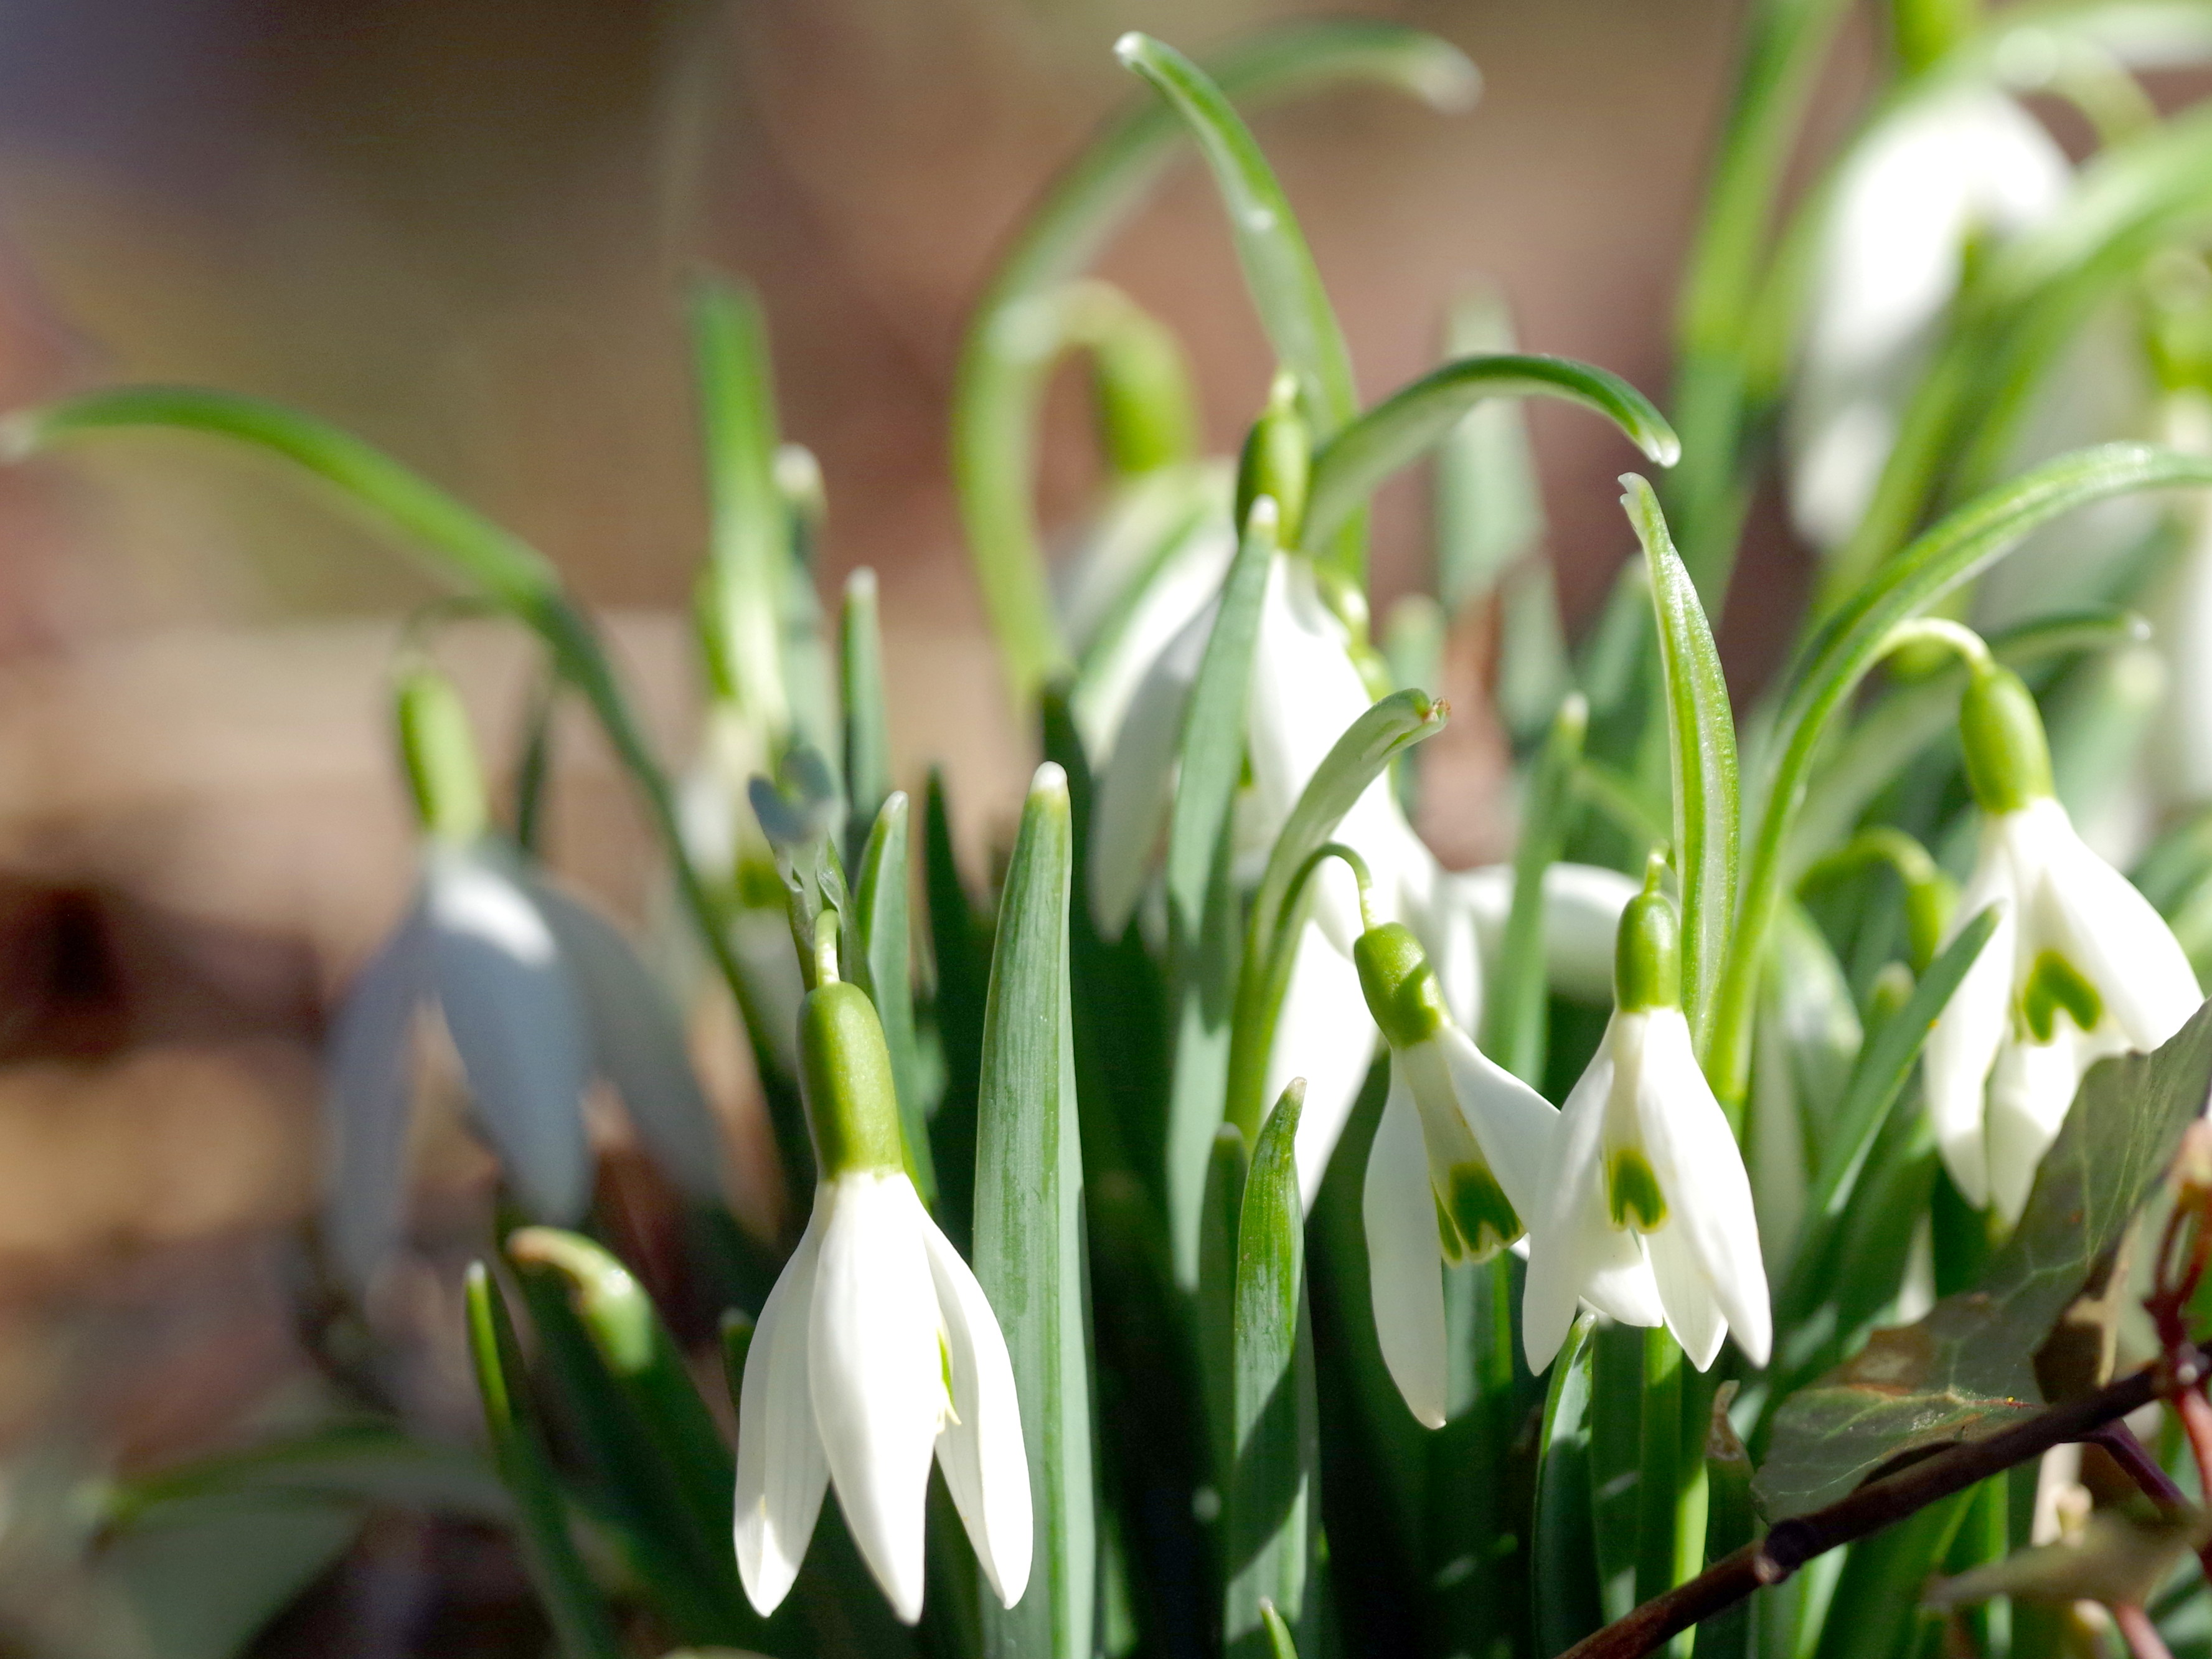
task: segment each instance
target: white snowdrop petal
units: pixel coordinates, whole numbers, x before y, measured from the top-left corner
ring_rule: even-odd
[[[1984,904],[1994,901],[2004,905],[1988,940],[1929,1032],[1923,1056],[1923,1097],[1944,1164],[1962,1196],[1978,1206],[1988,1202],[1988,1168],[1984,1132],[1984,1087],[2009,1030],[2014,963],[2017,948],[2017,907],[2008,890],[1978,875],[1957,906],[1960,922],[1971,920]]]
[[[652,976],[623,934],[597,912],[543,880],[528,883],[583,996],[596,1066],[616,1087],[645,1146],[665,1174],[689,1196],[710,1204],[721,1199],[722,1150],[719,1131],[691,1064],[681,1017],[667,991]]]
[[[2063,808],[2053,801],[2036,803],[2059,818],[2046,837],[2044,878],[2039,887],[2039,919],[2047,918],[2057,937],[2051,941],[2098,991],[2130,1046],[2147,1052],[2166,1041],[2195,1013],[2203,1000],[2195,973],[2172,929],[2136,887],[2084,843],[2064,820]]]
[[[580,1218],[590,1199],[592,1165],[580,1102],[589,1066],[583,1011],[553,935],[526,889],[483,851],[474,848],[434,851],[424,863],[425,908],[434,991],[465,1074],[479,1127],[498,1152],[508,1181],[524,1206],[538,1219],[566,1224]]]
[[[1276,555],[1268,574],[1256,638],[1248,726],[1255,808],[1270,840],[1336,740],[1370,705],[1370,698],[1348,651],[1346,629],[1320,598],[1310,566],[1300,558]]]
[[[1666,1223],[1644,1241],[1672,1324],[1680,1297],[1668,1287],[1674,1254],[1686,1253],[1748,1358],[1764,1366],[1772,1338],[1771,1306],[1748,1178],[1729,1125],[1696,1060],[1686,1019],[1679,1010],[1656,1010],[1650,1016],[1638,1103],[1644,1149],[1669,1207]],[[1683,1334],[1684,1349],[1695,1356],[1699,1345]]]
[[[1029,1581],[1034,1544],[1032,1494],[1020,1412],[1008,1350],[993,1308],[969,1267],[915,1200],[918,1223],[945,1330],[951,1366],[955,1420],[945,1424],[935,1448],[949,1489],[992,1588],[1004,1607],[1018,1602]]]
[[[1124,591],[1108,601],[1097,619],[1110,631],[1086,639],[1087,629],[1072,628],[1071,641],[1083,664],[1070,705],[1087,752],[1101,769],[1111,764],[1139,688],[1163,650],[1217,597],[1237,547],[1225,497],[1165,554],[1133,597]]]
[[[365,1288],[397,1241],[405,1211],[413,1028],[427,978],[428,930],[416,908],[356,973],[335,1019],[329,1040],[325,1104],[331,1156],[326,1171],[325,1201],[332,1256],[356,1289]]]
[[[1611,869],[1558,861],[1547,867],[1545,876],[1545,942],[1547,974],[1552,990],[1577,1001],[1603,1006],[1612,999],[1614,951],[1621,912],[1640,889],[1638,882]],[[1498,973],[1513,886],[1513,867],[1499,863],[1448,875],[1443,878],[1477,927],[1484,976]]]
[[[1524,1217],[1531,1232],[1523,1302],[1524,1347],[1530,1370],[1540,1374],[1556,1356],[1571,1325],[1593,1262],[1608,1246],[1600,1157],[1606,1099],[1613,1085],[1613,1064],[1603,1045],[1563,1107],[1534,1213]]]
[[[1185,707],[1218,607],[1209,603],[1189,620],[1155,660],[1134,692],[1099,784],[1093,819],[1089,896],[1094,919],[1103,936],[1119,937],[1149,879],[1171,802]]]
[[[1670,1217],[1668,1224],[1643,1237],[1643,1244],[1666,1316],[1666,1323],[1692,1365],[1701,1372],[1710,1369],[1727,1334],[1729,1325],[1694,1249],[1691,1236]]]
[[[809,1379],[815,1418],[844,1518],[861,1553],[898,1618],[910,1625],[920,1617],[924,1589],[924,1524],[928,1476],[945,1406],[940,1315],[927,1252],[914,1224],[914,1195],[905,1174],[868,1172],[845,1175],[828,1184],[817,1202],[817,1215],[827,1207],[810,1322]]]
[[[811,1308],[822,1238],[819,1207],[763,1307],[748,1355],[740,1390],[734,1500],[734,1545],[741,1580],[752,1606],[765,1616],[781,1604],[798,1574],[819,1513],[829,1479],[829,1467],[815,1420],[809,1373]]]
[[[1442,1284],[1443,1262],[1436,1211],[1419,1116],[1402,1070],[1394,1056],[1390,1089],[1370,1150],[1363,1185],[1363,1217],[1370,1265],[1370,1294],[1378,1343],[1388,1369],[1413,1417],[1428,1428],[1442,1427],[1445,1420],[1447,1376],[1445,1319]]]
[[[1318,925],[1309,923],[1300,936],[1266,1073],[1265,1097],[1270,1108],[1292,1078],[1305,1077],[1308,1089],[1297,1133],[1296,1149],[1303,1202],[1310,1209],[1318,1192],[1331,1156],[1375,1057],[1377,1037],[1352,960],[1331,944]]]
[[[1455,1102],[1504,1192],[1525,1223],[1539,1202],[1544,1173],[1560,1120],[1560,1113],[1532,1088],[1489,1058],[1462,1029],[1447,1025],[1434,1038],[1449,1072]]]

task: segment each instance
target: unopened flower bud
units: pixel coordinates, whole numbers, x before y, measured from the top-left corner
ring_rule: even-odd
[[[486,793],[466,711],[452,683],[434,668],[418,663],[402,674],[396,692],[396,713],[399,745],[421,827],[434,839],[454,845],[465,845],[481,836],[488,820]]]
[[[1307,497],[1311,455],[1311,439],[1298,408],[1296,377],[1286,370],[1276,375],[1267,404],[1248,436],[1240,459],[1236,492],[1236,520],[1241,533],[1255,503],[1262,496],[1273,498],[1278,509],[1278,544],[1286,548],[1297,546]]]

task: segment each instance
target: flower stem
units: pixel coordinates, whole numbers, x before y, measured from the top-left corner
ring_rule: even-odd
[[[2108,1609],[2135,1659],[2172,1659],[2170,1651],[2144,1608],[2129,1604],[2118,1604]]]

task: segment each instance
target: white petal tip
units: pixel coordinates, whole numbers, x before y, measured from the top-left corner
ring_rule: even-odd
[[[1126,33],[1117,40],[1114,48],[1115,58],[1125,65],[1132,64],[1142,53],[1147,38],[1140,32],[1133,30]]]

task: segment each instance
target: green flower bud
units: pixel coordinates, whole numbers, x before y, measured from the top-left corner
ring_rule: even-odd
[[[1101,331],[1092,348],[1094,401],[1101,437],[1114,472],[1125,479],[1188,460],[1198,448],[1195,401],[1188,363],[1171,330],[1126,301],[1114,314],[1114,326]]]
[[[1646,889],[1625,907],[1617,936],[1615,979],[1617,1006],[1625,1012],[1680,1006],[1680,924],[1674,902],[1656,887],[1655,878],[1647,881]]]
[[[1407,1048],[1432,1038],[1448,1017],[1440,987],[1419,942],[1407,928],[1395,922],[1369,929],[1355,942],[1353,955],[1360,982],[1373,1018],[1393,1049]]]
[[[1236,491],[1236,524],[1241,534],[1257,498],[1267,495],[1278,505],[1278,545],[1288,549],[1297,546],[1307,496],[1311,455],[1311,439],[1297,408],[1297,379],[1285,370],[1276,376],[1267,406],[1249,431],[1240,458]]]
[[[454,845],[468,844],[483,833],[489,815],[485,789],[466,711],[451,681],[432,667],[419,664],[403,673],[396,690],[395,710],[399,746],[421,826],[431,837]]]
[[[877,1012],[865,991],[853,983],[832,980],[819,985],[803,999],[799,1020],[802,1088],[819,1169],[824,1179],[861,1171],[895,1172],[904,1169],[903,1145],[890,1058]]]
[[[1977,668],[1961,699],[1959,724],[1967,775],[1978,805],[1990,814],[2013,812],[2053,793],[2051,757],[2043,723],[2032,695],[2016,674],[1994,663]]]

